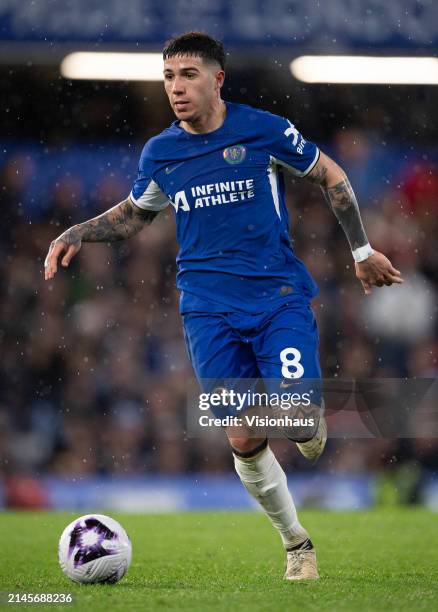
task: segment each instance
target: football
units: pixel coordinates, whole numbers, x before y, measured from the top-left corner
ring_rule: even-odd
[[[125,574],[130,566],[132,553],[132,546],[128,535],[122,526],[115,520],[105,515],[90,514],[79,517],[68,525],[64,530],[59,541],[58,552],[58,558],[62,570],[72,581],[80,583],[114,583],[119,581]]]

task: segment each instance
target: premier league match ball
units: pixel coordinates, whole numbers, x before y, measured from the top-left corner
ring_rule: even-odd
[[[82,516],[69,524],[62,533],[58,548],[58,556],[61,569],[72,581],[80,583],[114,583],[119,581],[126,573],[131,563],[132,547],[129,537],[123,527],[116,521],[108,516],[96,514]]]

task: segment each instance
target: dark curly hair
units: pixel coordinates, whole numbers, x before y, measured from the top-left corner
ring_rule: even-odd
[[[171,57],[178,56],[198,56],[207,62],[217,62],[223,70],[225,67],[225,54],[223,46],[221,42],[202,32],[193,31],[185,33],[173,38],[166,43],[163,52],[163,59],[165,60]]]

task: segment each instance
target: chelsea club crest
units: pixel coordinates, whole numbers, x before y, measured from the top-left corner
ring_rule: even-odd
[[[232,165],[239,164],[245,159],[246,155],[246,148],[242,145],[237,145],[229,147],[224,149],[223,154],[224,160],[228,163]]]

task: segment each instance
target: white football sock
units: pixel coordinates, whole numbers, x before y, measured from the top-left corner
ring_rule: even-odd
[[[288,489],[286,475],[269,446],[253,457],[243,458],[234,454],[235,468],[243,484],[252,497],[257,500],[275,528],[278,530],[285,548],[294,547],[310,536],[300,524],[292,497]]]

